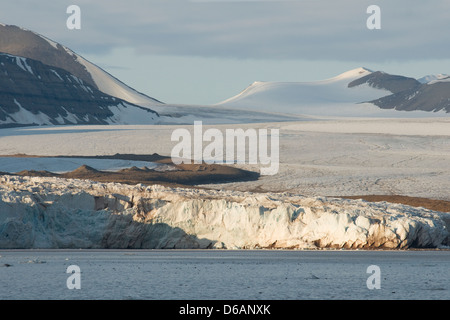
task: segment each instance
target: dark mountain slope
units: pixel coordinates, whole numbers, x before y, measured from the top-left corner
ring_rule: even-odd
[[[140,107],[104,93],[63,69],[46,65],[39,61],[3,53],[0,53],[0,127],[52,124],[56,125],[67,124],[96,124],[127,123],[134,116],[139,123],[154,123],[158,117],[157,113],[149,109]]]

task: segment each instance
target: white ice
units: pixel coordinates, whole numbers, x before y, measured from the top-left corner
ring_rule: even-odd
[[[166,188],[161,186],[129,186],[111,183],[105,184],[79,180],[67,180],[55,178],[0,176],[0,248],[210,248],[233,249],[278,248],[381,248],[440,247],[449,245],[450,214],[396,204],[380,203],[370,203],[360,200],[350,200],[282,194]]]

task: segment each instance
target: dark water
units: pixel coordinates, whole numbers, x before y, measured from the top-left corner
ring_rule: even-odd
[[[2,250],[0,254],[0,299],[151,299],[166,300],[179,299],[219,299],[223,300],[234,299],[290,300],[321,299],[450,299],[450,251],[303,251],[261,250],[257,251],[231,250],[15,250]],[[79,266],[80,273],[67,273],[67,268],[71,265]],[[368,273],[368,268],[371,264],[380,268],[374,273]],[[68,289],[68,278],[70,287],[79,285],[80,289]],[[372,287],[378,285],[379,289]]]

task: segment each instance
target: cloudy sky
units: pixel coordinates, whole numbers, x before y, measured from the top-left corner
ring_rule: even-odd
[[[70,48],[138,90],[167,103],[208,104],[220,102],[238,93],[254,81],[313,81],[332,77],[348,70],[363,66],[368,68],[417,78],[429,74],[450,73],[450,0],[423,1],[419,0],[374,1],[356,0],[119,0],[38,0],[2,0],[0,6],[0,22],[17,25],[42,34]],[[66,27],[67,7],[74,4],[81,8],[81,30],[70,30]],[[367,9],[373,3],[381,8],[381,30],[369,30],[366,25],[368,17]]]

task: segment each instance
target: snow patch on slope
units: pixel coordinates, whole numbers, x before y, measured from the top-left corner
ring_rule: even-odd
[[[32,68],[28,65],[27,60],[27,59],[23,57],[16,56],[15,55],[16,63],[19,67],[25,71],[26,71],[34,75]]]
[[[108,107],[114,115],[108,118],[107,122],[110,124],[118,124],[118,123],[126,125],[129,124],[141,125],[150,124],[155,124],[160,119],[156,113],[152,113],[148,112],[144,115],[146,111],[136,107],[128,104],[124,102],[118,105]]]
[[[58,49],[58,43],[40,34],[37,35],[39,36],[49,43],[50,45],[56,49]],[[22,28],[23,30],[33,32],[33,33],[35,32],[25,29]]]
[[[134,104],[150,107],[154,105],[158,105],[162,104],[161,102],[156,100],[141,93],[131,88],[119,80],[97,66],[80,56],[74,53],[70,49],[65,48],[67,52],[76,56],[77,61],[84,66],[91,75],[93,79],[99,90],[112,96],[114,96]]]
[[[449,244],[450,214],[442,213],[401,205],[317,197],[311,198],[287,194],[257,194],[240,192],[188,189],[175,189],[157,186],[106,184],[80,180],[66,180],[55,178],[0,176],[0,248],[222,248],[226,249],[285,248],[388,248],[437,247]]]
[[[36,114],[23,108],[21,104],[14,98],[14,103],[19,107],[19,111],[9,114],[6,120],[0,120],[0,124],[17,123],[24,125],[54,125],[54,122],[61,125],[68,123],[76,124],[81,123],[84,121],[88,121],[90,116],[88,114],[82,120],[76,115],[70,112],[61,105],[61,109],[65,111],[67,115],[59,115],[53,119],[40,111]],[[114,114],[106,119],[107,124],[118,124],[127,125],[129,124],[140,125],[157,124],[160,120],[157,114],[135,106],[129,105],[125,103],[121,103],[117,105],[112,105],[107,108]],[[99,118],[91,116],[94,120]]]
[[[39,112],[35,114],[23,108],[21,104],[14,98],[14,103],[19,107],[19,111],[9,114],[8,117],[10,120],[7,119],[3,121],[0,120],[0,124],[9,123],[13,122],[18,123],[25,124],[50,125],[51,121],[50,117],[43,113]]]
[[[450,82],[450,76],[446,76],[448,77],[444,77],[439,79],[433,80],[427,83],[429,85],[430,85],[440,82]]]
[[[345,72],[327,80],[323,80],[323,81],[334,82],[332,81],[344,80],[348,81],[348,80],[352,81],[354,80],[370,74],[374,72],[373,71],[364,67],[360,67]]]
[[[448,81],[450,81],[450,75],[446,74],[438,74],[434,75],[428,75],[418,79],[416,80],[423,84],[428,83],[426,84],[431,84],[431,82],[435,82],[443,80]]]

